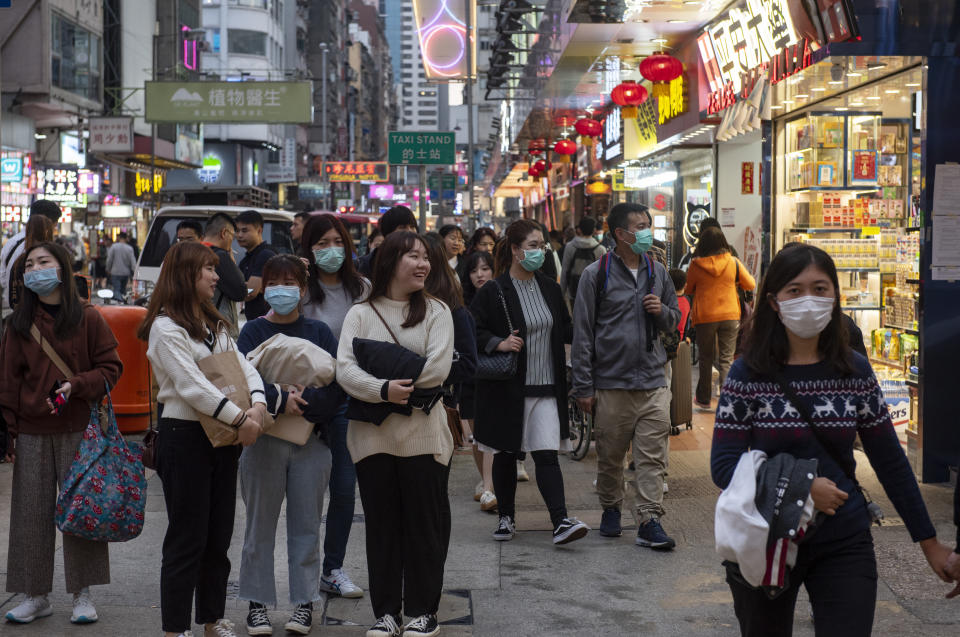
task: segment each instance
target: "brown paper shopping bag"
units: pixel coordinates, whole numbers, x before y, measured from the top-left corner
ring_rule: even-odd
[[[232,402],[245,411],[252,407],[246,377],[236,351],[231,349],[224,352],[214,354],[198,361],[197,365],[206,378]],[[209,416],[199,414],[199,420],[213,447],[227,446],[236,444],[238,439],[237,430],[228,424]]]

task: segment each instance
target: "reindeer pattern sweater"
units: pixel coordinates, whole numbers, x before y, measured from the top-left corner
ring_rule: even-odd
[[[929,538],[936,534],[922,499],[916,480],[895,432],[880,387],[865,357],[853,352],[854,374],[843,376],[826,362],[809,365],[788,365],[783,370],[783,377],[805,403],[821,436],[849,465],[853,464],[853,443],[858,433],[865,452],[886,493],[904,522],[914,542]],[[818,543],[845,538],[869,528],[870,520],[864,499],[840,467],[820,444],[803,417],[784,395],[775,379],[761,378],[750,371],[742,358],[733,363],[719,398],[711,455],[711,473],[717,486],[724,489],[729,484],[741,454],[750,449],[762,450],[771,457],[779,453],[787,453],[797,458],[816,458],[819,462],[819,475],[830,479],[850,496],[834,516],[828,516],[810,541]]]

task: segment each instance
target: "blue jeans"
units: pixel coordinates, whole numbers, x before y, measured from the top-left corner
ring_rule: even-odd
[[[323,574],[328,576],[333,570],[342,568],[354,516],[356,492],[356,470],[346,444],[348,423],[344,413],[340,415],[329,424],[327,432],[329,446],[332,453],[332,468],[329,483],[330,498],[327,513],[324,547]]]
[[[119,302],[121,302],[125,293],[129,277],[127,276],[112,275],[109,277],[110,281],[110,285],[114,292],[114,299]]]

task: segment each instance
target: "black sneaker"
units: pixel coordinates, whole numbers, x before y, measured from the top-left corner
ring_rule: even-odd
[[[653,518],[639,526],[637,536],[635,543],[640,546],[649,547],[658,550],[669,550],[674,548],[676,544],[674,539],[667,535],[663,529],[658,518]]]
[[[572,517],[568,517],[563,519],[554,530],[553,535],[553,543],[558,545],[572,542],[585,536],[590,529],[587,525],[577,519]]]
[[[494,540],[499,541],[507,541],[512,540],[515,534],[515,523],[512,517],[506,516],[500,516],[498,526],[492,535]]]
[[[246,621],[248,634],[253,636],[262,635],[272,635],[273,631],[271,623],[269,619],[265,605],[251,601],[249,604],[249,610]]]
[[[433,637],[440,634],[440,629],[436,616],[432,614],[426,614],[418,617],[409,622],[403,629],[402,637]]]
[[[310,632],[312,624],[312,617],[313,607],[312,603],[307,603],[298,605],[291,617],[284,627],[286,631],[303,635],[307,635]]]
[[[608,537],[619,537],[622,535],[621,516],[621,511],[615,508],[608,508],[603,510],[599,532],[601,536]]]
[[[378,618],[376,622],[366,633],[366,637],[401,637],[402,630],[400,626],[401,618],[398,616],[388,615]]]

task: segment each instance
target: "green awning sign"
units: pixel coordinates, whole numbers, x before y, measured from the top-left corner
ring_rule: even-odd
[[[455,132],[389,132],[388,145],[389,164],[412,165],[451,165],[456,163]]]
[[[169,81],[147,81],[145,85],[146,121],[153,123],[312,123],[312,83],[308,81],[273,81],[221,82],[213,81],[191,82]]]

